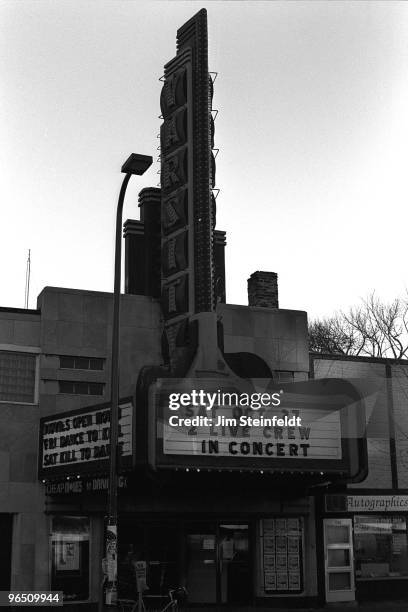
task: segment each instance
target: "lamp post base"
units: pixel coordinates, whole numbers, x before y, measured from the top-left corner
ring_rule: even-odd
[[[105,545],[106,555],[105,561],[106,573],[107,578],[104,595],[104,601],[107,606],[117,606],[117,523],[111,524],[111,520],[106,528],[106,541]]]

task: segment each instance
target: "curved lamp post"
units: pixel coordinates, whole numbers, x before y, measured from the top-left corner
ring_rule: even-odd
[[[108,506],[108,511],[105,547],[106,561],[109,585],[106,595],[106,604],[116,605],[117,559],[117,525],[118,521],[117,502],[117,478],[119,398],[119,356],[120,334],[120,301],[121,267],[122,227],[122,216],[124,200],[128,183],[132,175],[143,175],[152,164],[152,157],[132,153],[121,168],[121,172],[125,174],[120,191],[117,207],[115,245],[114,294],[112,332],[111,363],[111,403],[110,426],[110,450],[109,473]]]

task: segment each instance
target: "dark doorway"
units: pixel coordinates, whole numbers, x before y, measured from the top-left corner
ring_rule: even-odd
[[[223,523],[217,524],[204,522],[189,525],[186,530],[186,584],[188,592],[188,599],[190,603],[248,604],[252,598],[252,572],[250,560],[249,533],[249,525],[245,523]]]
[[[0,591],[9,591],[11,586],[11,559],[12,537],[12,521],[13,515],[9,514],[0,514],[0,532],[2,535],[1,539],[2,543],[0,549]]]
[[[219,570],[220,592],[220,603],[237,604],[246,604],[251,600],[252,590],[252,574],[250,565],[249,546],[249,528],[248,524],[220,524],[218,532],[219,538]]]
[[[188,601],[192,603],[216,603],[217,599],[217,547],[216,528],[215,524],[207,523],[196,523],[189,526],[186,531],[186,583],[188,594]]]

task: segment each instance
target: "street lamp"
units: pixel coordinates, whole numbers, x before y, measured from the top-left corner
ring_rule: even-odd
[[[117,207],[115,245],[114,294],[112,332],[111,363],[110,451],[108,501],[108,511],[105,546],[106,562],[109,586],[106,595],[106,603],[115,605],[117,600],[115,595],[117,578],[117,525],[118,521],[117,502],[117,479],[119,400],[119,356],[120,334],[120,302],[121,268],[122,224],[122,217],[124,200],[128,183],[132,174],[143,175],[152,164],[152,157],[132,153],[121,168],[121,172],[125,174],[120,191]]]

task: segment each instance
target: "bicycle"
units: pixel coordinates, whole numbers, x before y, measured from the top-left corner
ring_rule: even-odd
[[[169,590],[169,595],[168,593],[169,600],[165,607],[154,611],[157,612],[166,612],[170,611],[174,612],[178,612],[179,608],[179,604],[184,604],[187,596],[187,590],[183,587],[178,587],[178,588]],[[118,599],[118,607],[121,612],[148,612],[142,597],[138,601],[127,599]]]

